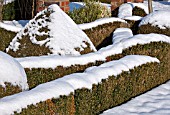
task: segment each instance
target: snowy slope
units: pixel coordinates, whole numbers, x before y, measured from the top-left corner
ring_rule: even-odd
[[[86,88],[90,89],[92,88],[92,84],[96,84],[100,82],[101,82],[102,79],[107,79],[108,77],[113,75],[116,76],[122,73],[122,71],[128,71],[133,68],[144,64],[152,62],[156,62],[159,63],[158,59],[147,56],[135,55],[130,55],[132,56],[127,56],[121,59],[116,61],[112,61],[101,65],[97,67],[91,67],[87,69],[86,69],[84,73],[77,73],[68,75],[53,81],[42,84],[29,91],[22,92],[11,96],[5,97],[0,99],[0,108],[1,114],[13,114],[15,110],[19,112],[23,109],[21,108],[26,108],[28,105],[35,104],[48,99],[57,98],[61,95],[68,95],[75,90],[81,88]]]
[[[170,19],[169,21],[170,17],[170,9],[169,11],[167,10],[163,11],[165,10],[160,10],[162,11],[156,11],[150,14],[143,18],[139,25],[140,26],[150,24],[153,26],[160,27],[158,28],[163,29],[170,28]]]
[[[0,51],[0,85],[4,87],[5,87],[5,83],[10,83],[15,86],[19,86],[22,90],[24,90],[28,89],[27,79],[24,68],[13,58],[7,54],[4,53]]]
[[[120,106],[115,107],[104,112],[102,115],[169,115],[170,113],[170,81],[148,92],[133,99],[125,104],[124,104]]]
[[[67,55],[71,54],[72,55],[80,55],[80,52],[75,50],[78,48],[81,50],[79,51],[83,51],[85,48],[90,47],[91,50],[96,51],[95,47],[87,36],[73,21],[73,20],[56,5],[50,5],[49,8],[37,14],[37,16],[28,23],[25,27],[25,28],[20,31],[12,41],[10,44],[10,46],[6,49],[7,51],[11,50],[15,51],[19,50],[19,46],[20,46],[19,40],[23,38],[23,36],[29,36],[30,39],[33,44],[42,45],[46,45],[44,46],[49,47],[50,51],[54,54]],[[36,38],[38,37],[36,36],[49,36],[49,37],[43,40],[38,41]],[[41,31],[41,29],[45,29],[44,28],[48,29],[48,31]],[[89,45],[88,47],[87,45],[88,43]],[[49,14],[50,12],[50,16]]]

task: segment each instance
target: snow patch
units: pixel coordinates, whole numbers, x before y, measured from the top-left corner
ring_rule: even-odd
[[[27,79],[25,71],[23,67],[12,57],[7,54],[0,51],[0,85],[4,87],[5,87],[5,83],[10,83],[15,86],[19,86],[22,90],[24,90],[28,89]]]
[[[113,75],[116,76],[120,74],[124,71],[128,71],[133,68],[147,63],[153,62],[157,62],[160,63],[158,59],[147,56],[135,55],[131,55],[123,58],[119,60],[115,61],[108,62],[97,67],[92,67],[88,69],[83,73],[77,73],[65,76],[56,80],[39,85],[33,89],[29,91],[22,92],[14,95],[5,97],[0,99],[0,108],[1,114],[12,114],[15,112],[13,111],[21,112],[22,108],[27,108],[28,105],[30,105],[38,103],[44,101],[48,99],[57,98],[61,95],[68,95],[75,90],[81,88],[86,88],[90,89],[92,88],[92,84],[96,84],[100,82],[101,82],[102,79],[107,79],[108,77]]]

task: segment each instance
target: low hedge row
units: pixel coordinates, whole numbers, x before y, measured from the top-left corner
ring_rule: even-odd
[[[123,28],[128,28],[129,26],[129,24],[121,22],[111,22],[113,23],[108,23],[94,27],[90,29],[83,30],[87,35],[90,39],[96,48],[99,49],[105,46],[112,44],[112,38],[113,32],[116,28],[125,27]]]
[[[156,26],[152,26],[151,24],[146,24],[148,25],[141,25],[138,30],[138,33],[141,34],[145,34],[154,33],[163,34],[169,36],[170,36],[170,28],[162,29],[160,29],[160,28]]]
[[[87,89],[85,88],[79,89],[74,92],[74,96],[72,93],[68,96],[63,96],[59,97],[61,98],[48,100],[45,102],[38,103],[35,107],[35,105],[30,105],[27,109],[23,109],[23,110],[20,114],[56,114],[61,114],[70,115],[74,114],[79,115],[79,114],[88,115],[98,114],[105,110],[115,106],[123,103],[138,95],[139,95],[163,83],[164,83],[170,79],[170,44],[158,42],[159,43],[153,42],[153,43],[145,45],[138,45],[124,50],[122,54],[117,55],[108,57],[108,61],[115,59],[118,59],[126,55],[133,54],[149,55],[155,57],[159,59],[161,63],[160,64],[156,63],[151,63],[140,66],[135,68],[129,72],[124,72],[116,77],[111,75],[108,79],[102,80],[102,82],[98,84],[93,86],[92,90]]]
[[[5,83],[5,87],[2,87],[0,84],[0,98],[11,95],[17,93],[21,92],[23,90],[18,86],[14,86],[9,83]]]
[[[15,37],[16,33],[9,31],[6,30],[2,28],[0,28],[0,42],[1,40],[0,45],[0,51],[5,51],[5,50],[8,46],[14,37]]]
[[[153,63],[151,64],[147,64],[130,71],[131,72],[124,72],[120,75],[116,76],[110,76],[109,79],[104,80],[100,83],[96,85],[93,85],[93,86],[92,90],[87,89],[85,88],[79,89],[74,92],[74,96],[72,93],[68,96],[61,96],[60,98],[56,99],[47,100],[47,101],[39,103],[36,105],[29,105],[27,109],[23,109],[21,113],[20,112],[21,115],[36,114],[47,114],[68,115],[93,115],[98,114],[107,109],[120,104],[130,99],[135,96],[145,92],[147,90],[149,90],[154,87],[163,82],[163,78],[161,81],[161,77],[159,72],[156,72],[161,68],[159,64]]]
[[[27,79],[30,90],[31,89],[35,87],[40,84],[48,82],[56,79],[59,78],[64,77],[62,76],[68,75],[72,73],[78,72],[82,72],[87,68],[95,65],[96,66],[101,64],[104,62],[98,61],[94,62],[96,63],[90,63],[86,65],[77,65],[66,67],[59,66],[54,69],[48,68],[50,69],[39,68],[35,69],[37,68],[28,69],[30,68],[25,68],[25,71],[27,75]]]

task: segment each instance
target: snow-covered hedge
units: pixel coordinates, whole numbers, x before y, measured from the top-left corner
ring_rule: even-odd
[[[52,113],[57,114],[63,114],[68,113],[68,110],[72,110],[73,114],[79,114],[88,113],[86,114],[94,113],[94,114],[98,113],[104,109],[106,109],[116,103],[117,104],[123,101],[128,99],[146,90],[150,85],[149,83],[151,79],[155,77],[156,70],[159,69],[159,61],[157,58],[153,58],[149,56],[131,55],[123,58],[119,60],[108,62],[98,66],[91,67],[87,69],[83,73],[79,73],[71,74],[62,78],[49,82],[40,85],[31,90],[20,93],[0,99],[0,110],[2,114],[12,114],[14,111],[21,112],[22,109],[27,108],[27,109],[23,111],[23,114],[48,114]],[[61,95],[67,95],[61,98],[64,105],[57,100]],[[66,97],[72,92],[74,92],[74,96],[71,96],[71,98]],[[145,90],[141,88],[145,82],[146,88],[144,87]],[[68,106],[70,102],[72,106]],[[118,103],[114,100],[120,101]],[[151,67],[148,66],[148,62]],[[116,98],[121,98],[117,100]],[[65,109],[65,111],[61,110]]]
[[[26,70],[26,72],[28,76],[28,82],[30,87],[32,88],[38,85],[39,84],[53,80],[75,72],[78,72],[83,71],[87,68],[93,66],[97,66],[105,62],[106,61],[110,61],[115,59],[119,59],[125,55],[136,54],[150,55],[154,57],[156,57],[162,61],[163,57],[160,57],[162,52],[164,51],[166,53],[163,53],[164,57],[168,58],[166,55],[167,53],[168,55],[170,39],[168,36],[156,34],[140,35],[133,36],[132,37],[132,33],[129,29],[126,33],[130,32],[130,37],[131,36],[129,39],[129,35],[122,36],[121,32],[121,28],[117,33],[116,38],[114,34],[114,41],[118,41],[112,45],[111,45],[100,50],[94,53],[91,53],[79,56],[69,56],[65,57],[61,56],[47,56],[35,57],[19,58],[17,59]],[[136,45],[139,44],[141,45]]]
[[[170,36],[170,22],[169,20],[170,16],[170,12],[168,11],[156,11],[152,13],[143,18],[139,25],[139,32],[137,33],[146,34],[151,33],[155,33],[162,34]]]

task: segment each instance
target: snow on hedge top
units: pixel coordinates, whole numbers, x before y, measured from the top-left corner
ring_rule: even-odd
[[[39,85],[33,89],[29,91],[22,92],[17,94],[0,99],[0,108],[1,114],[13,114],[15,110],[16,111],[21,112],[22,108],[27,108],[28,105],[39,103],[39,102],[49,100],[47,99],[57,98],[61,95],[68,95],[72,92],[74,92],[74,90],[79,89],[84,87],[85,88],[91,89],[92,88],[92,84],[96,84],[100,82],[101,82],[102,79],[106,79],[110,76],[116,76],[120,74],[124,71],[128,71],[133,68],[149,62],[159,62],[159,60],[158,59],[147,56],[134,55],[130,55],[116,61],[112,61],[101,65],[97,67],[91,67],[87,69],[86,69],[84,73],[76,73],[68,75],[53,81]]]
[[[96,52],[82,55],[78,56],[69,56],[63,57],[65,56],[52,56],[54,55],[48,56],[29,57],[19,58],[17,58],[17,59],[21,65],[25,68],[55,68],[58,66],[62,66],[67,67],[73,65],[84,65],[89,63],[93,63],[97,61],[105,61],[107,57],[113,55],[122,53],[124,49],[134,46],[135,46],[138,44],[145,45],[143,44],[148,44],[152,42],[163,42],[170,43],[170,37],[160,34],[141,34],[133,36],[131,35],[133,35],[130,29],[121,28],[115,31],[116,35],[113,35],[113,39],[115,42],[113,44],[103,48]],[[121,33],[125,32],[126,33],[125,35],[121,34]]]
[[[28,89],[27,78],[25,72],[25,71],[21,65],[12,57],[7,54],[4,53],[0,51],[0,85],[4,87],[5,87],[5,83],[11,83],[12,85],[21,87],[22,90]]]
[[[150,14],[143,18],[139,25],[139,26],[144,25],[151,24],[152,26],[156,26],[160,28],[161,29],[163,29],[170,28],[170,19],[169,21],[170,17],[170,11],[166,10],[168,11],[162,10],[164,11],[156,11]]]
[[[121,22],[128,23],[124,20],[119,18],[112,17],[110,18],[102,18],[97,20],[93,22],[81,24],[78,25],[80,29],[81,27],[82,30],[89,29],[95,27],[97,27],[99,25],[106,24],[112,22],[110,23],[117,22]]]
[[[139,20],[143,17],[138,17],[140,16],[136,17],[135,15],[133,19],[132,12],[134,7],[136,6],[140,8],[144,9],[144,10],[148,15],[148,8],[142,3],[129,3],[131,2],[123,4],[119,7],[118,17],[124,19],[128,18],[127,19],[137,20],[138,19]]]
[[[113,39],[112,40],[113,44],[115,44],[122,41],[123,40],[127,38],[133,37],[133,33],[132,33],[131,29],[127,28],[118,28],[114,31],[113,35]]]
[[[80,55],[80,52],[76,51],[75,47],[76,48],[80,49],[80,51],[83,51],[86,47],[90,47],[91,50],[96,51],[95,47],[87,36],[75,23],[66,13],[62,11],[58,5],[55,4],[50,6],[45,10],[37,14],[37,16],[28,23],[22,31],[17,34],[10,44],[10,46],[5,50],[9,51],[9,49],[13,49],[11,50],[16,51],[19,49],[20,42],[19,44],[19,39],[22,39],[22,36],[29,36],[31,41],[33,44],[44,45],[47,47],[49,47],[50,51],[54,54],[69,55],[69,54],[74,55]],[[35,38],[38,36],[50,36],[44,40],[39,40],[39,41]],[[43,31],[41,30],[46,29]],[[89,44],[89,46],[86,45]]]

